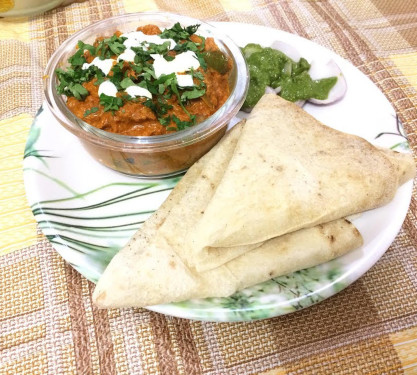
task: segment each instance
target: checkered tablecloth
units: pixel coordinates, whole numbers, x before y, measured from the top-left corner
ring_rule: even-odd
[[[264,25],[297,34],[333,50],[353,63],[380,88],[395,108],[408,134],[410,146],[415,156],[417,147],[417,2],[413,0],[286,0],[198,0],[194,1],[166,0],[90,0],[59,8],[38,16],[0,19],[0,342],[0,374],[291,374],[417,374],[417,193],[414,189],[410,208],[399,235],[381,260],[358,281],[337,295],[305,310],[272,319],[247,323],[207,323],[168,317],[142,309],[98,310],[92,305],[91,294],[94,286],[63,261],[38,229],[26,199],[23,183],[22,158],[27,136],[33,117],[43,101],[43,71],[50,55],[70,35],[95,21],[114,15],[130,12],[160,10],[187,15],[209,21],[231,21]]]

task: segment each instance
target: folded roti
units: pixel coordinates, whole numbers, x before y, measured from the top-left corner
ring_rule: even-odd
[[[174,238],[169,242],[174,242],[176,238],[184,238],[189,224],[187,213],[178,220],[172,213],[180,215],[178,211],[183,205],[185,199],[190,215],[200,214],[200,199],[186,199],[197,195],[201,191],[200,198],[206,198],[207,189],[207,182],[211,188],[212,183],[203,172],[207,167],[215,169],[218,162],[223,169],[230,158],[241,132],[243,123],[239,123],[221,139],[221,141],[191,167],[156,212],[151,215],[134,235],[129,242],[112,260],[101,277],[94,291],[93,299],[98,306],[105,307],[143,306],[162,302],[152,302],[157,300],[166,302],[175,300],[175,296],[184,295],[186,290],[195,290],[197,283],[192,273],[177,254],[169,244],[165,237],[161,235],[157,245],[158,236],[163,232]],[[175,292],[171,297],[168,285],[172,285],[172,273],[164,271],[173,270],[172,264],[175,264]],[[177,246],[179,253],[182,246]],[[141,301],[151,301],[144,304]],[[213,170],[211,177],[216,174]],[[164,232],[160,229],[164,226]]]
[[[328,261],[362,245],[362,239],[355,227],[340,216],[324,222],[331,215],[325,209],[323,215],[316,214],[320,203],[326,206],[316,190],[318,184],[327,197],[331,195],[318,177],[320,173],[334,177],[343,196],[328,202],[339,204],[338,212],[359,212],[345,199],[357,193],[359,185],[369,190],[362,198],[360,207],[377,206],[389,200],[384,192],[385,187],[392,189],[391,182],[396,187],[415,175],[415,165],[410,156],[383,149],[378,150],[361,139],[327,128],[305,114],[293,113],[299,109],[284,103],[270,109],[279,113],[282,105],[293,123],[303,120],[305,126],[325,127],[317,130],[319,139],[308,132],[295,138],[302,140],[304,146],[309,147],[305,138],[309,138],[315,150],[308,157],[321,165],[309,171],[311,163],[298,155],[300,147],[291,147],[290,141],[283,142],[289,151],[296,150],[295,157],[287,157],[279,151],[281,161],[291,172],[300,171],[297,177],[306,177],[309,184],[298,184],[285,178],[286,174],[276,163],[276,157],[272,156],[268,167],[273,177],[267,179],[266,165],[258,164],[257,178],[264,177],[263,184],[269,184],[269,189],[246,174],[247,181],[236,173],[236,160],[246,161],[241,166],[241,172],[249,168],[256,169],[250,159],[251,154],[257,160],[268,151],[264,139],[274,142],[272,129],[262,139],[249,137],[255,133],[249,119],[246,125],[238,124],[207,154],[192,166],[159,209],[143,225],[124,248],[115,256],[101,277],[94,292],[93,300],[100,307],[138,307],[196,298],[229,296],[236,291],[271,278]],[[208,228],[216,241],[229,232],[236,236],[237,240],[220,247],[214,240],[194,251],[197,230],[202,231],[202,219],[207,220],[208,211],[215,222],[224,223],[223,215],[231,215],[231,204],[223,200],[227,211],[221,205],[217,215],[213,215],[213,202],[219,207],[219,197],[223,198],[225,185],[235,193],[228,194],[234,201],[237,217],[224,225],[236,229],[217,227],[220,232],[216,238],[216,232]],[[282,228],[284,219],[277,217],[274,202],[261,196],[270,193],[276,198],[291,222],[288,232],[278,236],[270,235],[283,229],[273,230],[275,225],[267,222],[272,219]],[[378,166],[383,178],[389,178],[389,183],[377,178],[379,173],[372,173],[361,185],[358,180],[364,178],[363,170],[355,171],[355,167],[362,164],[373,168]],[[259,121],[266,118],[269,110],[263,101],[260,112],[255,108],[253,112]],[[272,191],[277,188],[282,192],[291,192],[288,204]],[[258,203],[264,212],[267,232],[256,221],[260,219]],[[300,205],[293,213],[302,224],[295,225],[289,210],[294,208],[294,201]],[[248,240],[247,221],[261,232],[250,230],[254,237]],[[348,152],[336,152],[344,143],[353,156],[351,161],[347,156]],[[279,117],[275,126],[285,127],[286,118]],[[384,188],[377,187],[378,194],[369,187],[375,183],[382,184]],[[350,174],[349,178],[341,178],[340,168]],[[319,148],[320,141],[325,143],[331,148]],[[336,137],[340,143],[325,140],[328,135],[330,139]],[[264,122],[257,128],[263,133]],[[231,178],[236,178],[236,185],[231,184]],[[293,229],[303,224],[308,228]],[[315,211],[308,208],[309,203],[314,206]],[[254,203],[247,197],[251,192]],[[345,182],[354,186],[346,187]]]
[[[186,194],[179,195],[174,191],[176,199],[176,204],[171,208],[170,213],[159,228],[158,235],[165,238],[168,244],[172,246],[182,259],[189,265],[188,260],[193,257],[193,252],[188,252],[189,247],[184,245],[184,239],[187,235],[188,231],[199,221],[212,197],[232,156],[237,143],[243,128],[244,121],[234,127],[209,153],[199,160],[197,167],[200,171],[191,170],[193,181],[188,187]],[[210,255],[216,259],[216,264],[222,264],[254,248],[258,247],[261,243],[239,246],[231,246],[225,252],[223,248],[219,249],[211,248]],[[188,171],[185,177],[187,181],[190,177]]]
[[[217,268],[200,273],[190,268],[186,264],[166,241],[157,234],[159,224],[169,210],[166,205],[158,214],[151,217],[146,223],[146,230],[139,230],[134,238],[112,260],[97,284],[93,294],[93,302],[101,308],[143,307],[153,305],[181,301],[195,298],[218,297],[226,297],[237,291],[275,277],[326,262],[362,245],[363,240],[357,229],[347,220],[342,219],[311,228],[304,229],[267,241],[257,248],[248,252]]]
[[[205,185],[208,179],[207,172],[211,163],[227,164],[242,130],[242,123],[233,128],[212,151],[193,165],[159,209],[148,219],[127,244],[113,259],[100,279],[93,294],[93,299],[96,305],[103,308],[124,307],[140,307],[197,298],[229,296],[238,290],[299,269],[306,268],[328,261],[362,245],[362,237],[354,226],[348,221],[343,219],[297,232],[258,244],[256,249],[239,256],[217,268],[201,273],[187,265],[187,260],[181,257],[181,249],[189,224],[187,220],[176,220],[174,241],[167,231],[160,230],[170,220],[173,213],[196,188],[199,180]],[[187,200],[188,204],[194,204],[193,200]],[[210,178],[214,178],[215,173],[210,173]]]
[[[189,231],[186,239],[188,264],[199,272],[220,266],[222,261],[211,254],[242,246],[249,248],[272,238],[304,228],[310,227],[378,207],[387,203],[391,200],[400,184],[415,174],[415,166],[411,155],[382,151],[362,138],[327,127],[302,109],[274,94],[267,94],[262,97],[249,116],[230,160],[217,187],[201,217],[193,229]]]

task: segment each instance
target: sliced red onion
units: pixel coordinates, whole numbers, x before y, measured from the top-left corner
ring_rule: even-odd
[[[265,94],[274,94],[276,93],[274,89],[272,87],[266,86],[265,90]]]
[[[309,71],[309,74],[313,80],[316,80],[336,76],[338,79],[334,87],[330,91],[327,99],[321,100],[312,98],[307,101],[316,104],[328,104],[333,103],[341,99],[345,94],[347,90],[347,86],[346,81],[341,70],[334,60],[330,60],[325,64],[315,61],[311,62],[311,67]]]
[[[291,59],[296,62],[298,62],[302,56],[301,55],[298,51],[297,49],[296,49],[291,45],[281,41],[275,41],[269,46],[272,48],[281,51]]]

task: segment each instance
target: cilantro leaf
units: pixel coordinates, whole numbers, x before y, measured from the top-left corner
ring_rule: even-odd
[[[125,77],[124,63],[125,62],[121,61],[112,66],[111,71],[113,73],[111,77],[110,76],[110,80],[117,88],[119,91],[121,88],[121,83]]]
[[[200,97],[204,95],[206,91],[204,88],[199,88],[196,86],[190,90],[184,91],[181,95],[181,101],[183,102],[190,99],[195,99]]]
[[[95,54],[101,58],[99,59],[105,59],[110,58],[114,55],[119,55],[127,48],[123,43],[126,38],[114,35],[109,38],[105,38],[101,40],[98,44],[96,48]]]
[[[143,80],[137,84],[137,86],[147,89],[148,89],[148,86],[145,80]]]
[[[157,103],[158,113],[162,115],[166,114],[168,111],[169,110],[173,108],[173,106],[167,103],[164,99],[160,98],[158,98]]]
[[[86,50],[88,50],[91,55],[94,56],[96,52],[96,48],[92,45],[84,43],[83,41],[79,40],[77,44],[78,48],[84,52]]]
[[[181,121],[177,116],[173,115],[172,114],[172,119],[175,123],[177,126],[177,130],[184,130],[184,129],[194,125],[195,123],[195,116],[191,116],[191,121]]]
[[[114,42],[110,44],[109,45],[109,49],[116,55],[120,55],[126,48],[127,47],[123,44],[117,41]]]
[[[203,54],[199,52],[196,52],[196,55],[201,67],[202,67],[205,72],[207,69],[207,64]]]
[[[203,82],[201,83],[204,84],[203,81],[204,81],[204,77],[203,73],[200,72],[193,69],[192,68],[190,72],[194,79],[195,78]]]
[[[68,61],[71,65],[72,67],[81,66],[85,63],[86,63],[86,60],[83,54],[84,54],[84,50],[80,49],[76,52],[76,53],[69,58]]]
[[[167,126],[171,123],[171,116],[166,116],[168,117],[160,117],[159,116],[158,121],[162,124],[160,125]]]
[[[91,109],[87,109],[84,114],[83,117],[85,117],[91,114],[91,113],[95,113],[100,109],[97,107],[92,107]]]
[[[143,65],[140,63],[129,63],[129,67],[138,75],[142,73],[143,69]],[[136,57],[135,58],[136,60]]]
[[[120,83],[121,88],[124,89],[129,88],[127,87],[131,86],[136,84],[132,81],[132,79],[127,77],[123,79]]]
[[[148,99],[142,103],[144,104],[144,105],[149,108],[155,113],[159,112],[158,111],[158,109],[156,105],[152,100],[153,99]]]
[[[106,111],[117,111],[122,105],[123,107],[123,101],[120,97],[116,97],[110,96],[104,94],[100,94],[100,104],[105,108],[103,109],[106,113]]]
[[[153,99],[147,99],[143,104],[149,108],[159,117],[161,117],[166,114],[169,110],[173,108],[173,106],[169,104],[162,98],[158,98],[157,102],[152,100]]]
[[[143,72],[142,74],[145,80],[149,81],[153,78],[156,79],[156,76],[154,71],[153,66],[148,64],[148,65],[143,68]]]
[[[75,83],[75,84],[71,82],[68,86],[68,89],[72,95],[73,96],[77,99],[80,100],[84,100],[85,98],[89,93],[90,92],[86,89],[80,84],[79,83]]]
[[[173,82],[175,83],[176,81],[176,77],[175,73],[173,73],[166,75],[164,74],[162,75],[150,85],[149,89],[152,93],[161,95],[165,92],[166,88],[170,87]]]
[[[163,55],[167,53],[170,49],[170,41],[167,41],[160,45],[152,43],[149,43],[148,50],[146,51],[150,54],[159,54]]]
[[[200,25],[194,25],[183,28],[178,21],[173,27],[169,29],[165,29],[160,35],[161,38],[168,39],[172,39],[177,42],[181,40],[188,40],[192,34],[193,35],[197,31]]]
[[[200,51],[199,50],[197,44],[191,41],[187,41],[183,43],[179,43],[174,47],[174,51],[179,52],[179,53],[182,52],[190,50],[194,52]]]

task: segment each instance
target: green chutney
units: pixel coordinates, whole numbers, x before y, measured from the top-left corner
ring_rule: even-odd
[[[300,100],[307,100],[313,98],[321,100],[327,99],[329,92],[333,88],[337,81],[337,77],[332,77],[315,80],[312,79],[309,74],[310,65],[306,59],[302,58],[297,63],[280,51],[268,47],[264,48],[257,44],[252,43],[245,46],[242,51],[248,66],[250,77],[249,90],[242,108],[247,109],[252,108],[260,99],[264,95],[266,87],[276,88],[281,87],[280,96],[287,100],[294,102]]]

